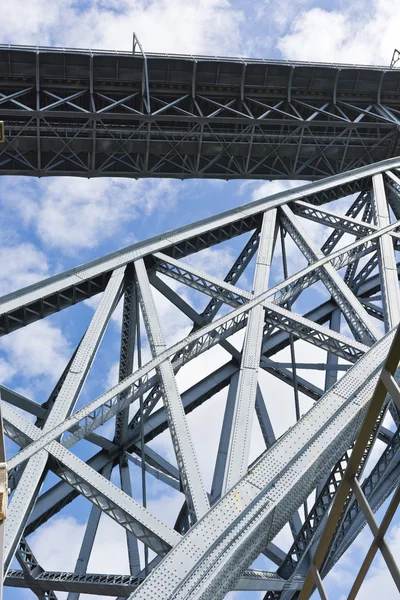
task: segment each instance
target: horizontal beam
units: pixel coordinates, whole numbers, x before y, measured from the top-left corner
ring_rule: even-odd
[[[400,158],[386,160],[376,164],[356,169],[345,175],[334,175],[323,182],[311,184],[264,198],[226,212],[221,215],[200,221],[189,227],[180,227],[166,235],[156,236],[144,242],[140,242],[46,280],[0,298],[0,335],[7,333],[86,299],[104,290],[112,270],[159,251],[166,252],[175,258],[179,258],[260,227],[261,214],[265,211],[298,200],[303,200],[319,205],[341,196],[360,191],[361,187],[369,185],[371,176],[391,168],[400,167]],[[388,233],[397,228],[395,224],[386,228],[382,233]],[[363,239],[371,241],[380,234],[376,233]]]
[[[37,48],[2,45],[0,49],[0,102],[5,123],[5,148],[0,158],[0,173],[12,175],[101,177],[107,176],[248,179],[297,179],[313,180],[397,154],[397,117],[399,106],[396,90],[399,86],[397,70],[363,66],[216,57],[97,51],[78,49]]]
[[[110,596],[126,596],[134,591],[143,580],[143,576],[93,574],[89,573],[80,575],[75,573],[51,571],[44,571],[34,579],[42,589],[50,589],[63,592],[72,592],[97,596],[101,595]],[[253,591],[262,591],[267,590],[280,591],[284,588],[295,590],[301,589],[302,582],[301,578],[289,584],[284,580],[272,572],[249,569],[243,575],[235,587],[236,590]],[[25,588],[29,587],[22,571],[15,569],[10,569],[5,580],[6,587]]]

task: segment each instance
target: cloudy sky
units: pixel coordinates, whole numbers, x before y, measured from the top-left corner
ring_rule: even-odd
[[[130,50],[134,30],[146,51],[340,62],[388,65],[395,47],[399,44],[400,14],[393,0],[369,0],[367,11],[365,0],[336,1],[312,0],[255,0],[247,2],[232,0],[54,0],[12,0],[1,14],[0,43]],[[0,182],[2,224],[0,240],[0,295],[131,243],[287,187],[289,183],[125,180],[36,179],[3,177]],[[3,339],[0,344],[0,381],[41,402],[46,398],[69,358],[93,312],[96,302],[89,302]],[[87,501],[81,500],[42,527],[30,540],[43,567],[49,570],[73,570],[89,507]],[[91,572],[127,572],[123,532],[109,520],[102,519],[97,544],[89,566]],[[96,369],[85,385],[80,403],[87,401],[115,382],[118,351],[119,312],[109,328],[96,360]],[[205,479],[209,484],[217,445],[204,440],[204,429],[209,426],[209,409],[213,413],[212,429],[216,435],[221,425],[225,395],[221,395],[191,415],[189,421]],[[351,571],[369,535],[363,535],[327,582],[333,598],[341,598],[351,583]],[[223,277],[240,248],[232,244],[208,251],[191,260],[201,268]],[[359,597],[364,600],[379,594],[386,599],[395,598],[395,592],[379,558]],[[190,325],[167,301],[157,298],[168,343],[188,332]],[[161,515],[167,501],[170,508],[166,519],[172,522],[181,502],[181,498],[149,481],[150,509]],[[282,397],[279,412],[271,406],[277,435],[281,434],[293,417],[292,393],[276,382],[270,383],[272,391]],[[390,539],[394,552],[400,553],[400,528],[398,524],[392,530]],[[190,302],[201,308],[201,301],[181,285],[175,289]],[[30,591],[5,592],[5,598],[18,600],[34,598]],[[165,434],[156,447],[173,459],[170,441]],[[195,374],[188,368],[180,374],[179,384],[183,390]],[[260,432],[256,430],[252,449],[253,457],[262,449]],[[227,359],[220,351],[215,351],[213,367]],[[211,367],[204,361],[196,371],[205,374]],[[290,540],[284,531],[279,539],[284,547]],[[292,261],[297,269],[301,264],[293,249]],[[242,287],[251,286],[251,274],[241,282]],[[236,593],[235,598],[258,597]],[[313,228],[313,235],[318,239],[318,228]],[[133,482],[140,476],[132,471]],[[303,411],[309,407],[304,400]]]

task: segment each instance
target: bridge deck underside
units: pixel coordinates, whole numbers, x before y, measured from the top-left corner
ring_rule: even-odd
[[[95,52],[80,50],[58,50],[0,46],[0,117],[5,120],[6,142],[0,150],[0,173],[38,176],[69,175],[88,177],[104,176],[248,179],[294,179],[313,180],[397,155],[399,143],[398,126],[400,115],[400,71],[374,67],[309,63],[296,63],[204,57]]]

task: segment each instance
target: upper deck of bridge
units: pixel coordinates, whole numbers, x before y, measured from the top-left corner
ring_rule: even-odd
[[[228,91],[230,96],[236,91],[240,95],[270,94],[276,97],[318,97],[330,99],[342,98],[355,100],[388,103],[397,101],[400,89],[400,69],[383,66],[278,60],[216,56],[149,53],[119,51],[9,45],[2,44],[0,48],[0,78],[12,81],[35,81],[38,76],[44,82],[79,88],[91,85],[108,87],[129,88],[142,83],[144,69],[146,69],[150,88],[155,89],[164,88],[194,94],[196,90],[203,90],[210,94],[221,95]]]

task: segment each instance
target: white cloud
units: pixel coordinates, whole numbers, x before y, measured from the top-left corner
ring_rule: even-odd
[[[28,540],[40,564],[45,570],[74,571],[76,562],[85,531],[86,525],[79,522],[72,516],[54,517],[34,533]],[[125,530],[105,515],[101,516],[95,543],[88,566],[88,573],[109,573],[122,574],[129,573],[128,562],[125,541]],[[67,599],[67,593],[57,591],[57,597],[61,600]],[[92,595],[81,594],[82,600],[93,598]],[[95,596],[100,600],[107,600],[108,596]],[[59,543],[63,539],[66,543]]]
[[[16,372],[16,370],[8,361],[3,358],[0,358],[0,382],[5,384],[10,380],[12,379]]]
[[[255,201],[262,198],[266,198],[272,195],[293,189],[300,186],[304,185],[306,183],[304,181],[286,180],[287,181],[273,180],[271,181],[266,181],[261,184],[245,183],[243,189],[245,190],[248,185],[255,186],[252,192],[251,200]]]
[[[60,249],[66,254],[73,254],[83,250],[91,249],[111,239],[116,247],[122,246],[121,238],[125,233],[121,226],[122,222],[126,229],[129,224],[140,217],[143,219],[157,211],[162,213],[172,210],[175,205],[179,183],[165,180],[154,181],[104,178],[104,179],[55,178],[29,184],[24,181],[13,182],[6,185],[4,196],[5,209],[12,210],[18,214],[26,228],[34,228],[44,246],[51,250]],[[32,255],[31,262],[41,264],[40,257]],[[22,198],[23,202],[15,202],[15,194]]]
[[[96,0],[83,4],[70,0],[60,3],[49,0],[31,0],[28,4],[22,0],[14,0],[9,6],[2,20],[2,41],[20,44],[47,45],[57,44],[68,47],[81,47],[132,50],[132,34],[135,30],[145,50],[149,51],[189,53],[238,53],[239,28],[242,18],[241,11],[234,8],[229,0],[199,0],[195,4],[182,0],[115,0],[107,2]]]
[[[31,536],[28,540],[31,547],[42,567],[47,570],[58,570],[63,571],[74,570],[76,560],[83,537],[85,526],[77,521],[73,516],[64,516],[62,517],[57,517],[46,523]],[[68,541],[68,543],[60,543],[60,540]]]
[[[291,23],[289,31],[278,40],[278,47],[285,58],[294,60],[327,61],[349,63],[389,65],[394,50],[398,45],[398,32],[400,24],[400,16],[397,5],[390,0],[370,0],[367,11],[364,2],[357,1],[348,3],[339,2],[339,9],[327,10],[317,7],[306,10],[300,10]]]
[[[72,353],[70,345],[60,328],[52,325],[47,321],[42,320],[32,324],[28,327],[18,330],[1,339],[0,348],[4,353],[13,373],[18,373],[19,377],[27,379],[33,384],[48,382],[53,382],[60,376]]]
[[[273,0],[263,0],[258,6],[258,14],[259,18],[264,20],[267,22],[272,22],[273,26],[272,31],[281,33],[286,29],[297,15],[311,4],[312,4],[312,0],[280,0],[279,5]]]
[[[119,378],[119,362],[115,362],[110,368],[108,374],[107,373],[106,385],[106,389],[110,389],[115,386],[118,382]]]
[[[217,247],[208,248],[188,256],[181,261],[199,270],[206,272],[211,275],[223,280],[235,260],[230,248]]]
[[[31,284],[45,277],[49,274],[49,269],[47,256],[32,243],[28,242],[19,244],[3,246],[0,249],[1,256],[0,267],[0,296]]]

